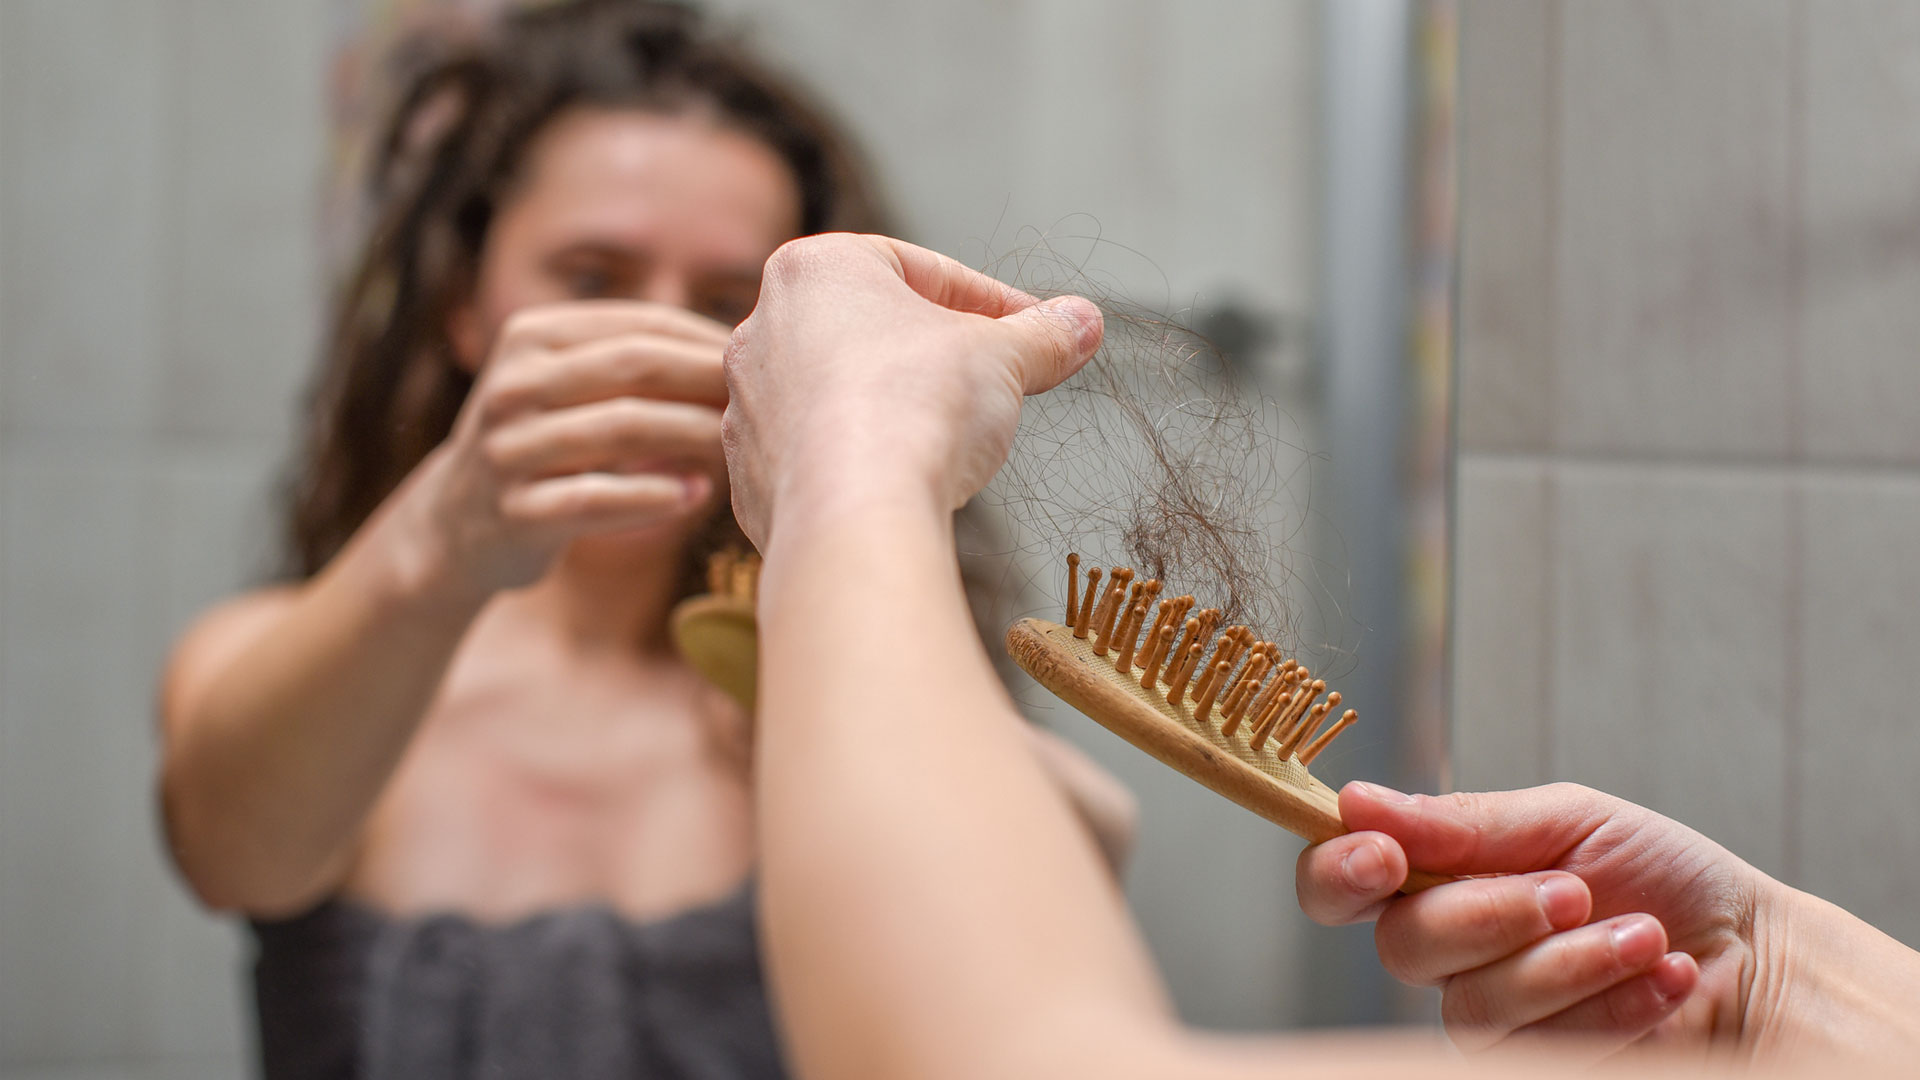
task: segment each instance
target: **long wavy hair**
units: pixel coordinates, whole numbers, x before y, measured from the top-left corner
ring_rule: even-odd
[[[336,296],[322,368],[312,391],[306,439],[287,491],[285,573],[302,580],[323,568],[410,472],[447,437],[474,381],[457,363],[449,332],[450,315],[471,296],[491,226],[526,164],[529,148],[555,118],[574,107],[629,108],[669,115],[696,113],[761,140],[791,168],[802,198],[801,234],[838,230],[888,232],[886,217],[864,163],[847,137],[792,84],[769,70],[687,5],[656,0],[574,0],[508,15],[482,38],[458,46],[413,46],[417,60],[377,138],[366,183],[373,224],[364,247]],[[690,569],[738,534],[729,512],[722,510],[687,554]]]

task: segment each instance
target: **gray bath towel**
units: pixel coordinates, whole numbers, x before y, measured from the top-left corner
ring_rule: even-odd
[[[725,901],[657,922],[634,924],[601,906],[559,910],[503,926],[482,925],[457,915],[399,919],[336,900],[292,921],[255,924],[258,954],[255,970],[262,1066],[266,1080],[521,1080],[575,1078],[706,1080],[775,1080],[785,1076],[770,1018],[757,950],[750,888]]]

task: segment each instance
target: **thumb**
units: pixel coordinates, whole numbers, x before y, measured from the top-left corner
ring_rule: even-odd
[[[1410,864],[1427,871],[1446,874],[1514,874],[1552,868],[1610,817],[1618,801],[1599,792],[1569,784],[1503,792],[1457,793],[1441,796],[1408,795],[1377,785],[1354,781],[1340,791],[1341,818],[1350,830],[1383,832],[1401,845]]]
[[[1080,296],[1066,295],[1033,304],[995,320],[995,327],[1011,338],[1024,394],[1031,395],[1049,390],[1079,370],[1097,350],[1103,338],[1103,316],[1098,306]]]

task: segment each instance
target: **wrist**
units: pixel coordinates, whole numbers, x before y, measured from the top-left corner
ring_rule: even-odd
[[[365,545],[372,556],[372,591],[381,603],[398,613],[438,614],[457,619],[470,619],[497,591],[464,567],[445,528],[449,516],[431,497],[430,475],[436,467],[437,451],[400,488],[351,546]]]
[[[909,461],[880,452],[866,453],[856,451],[812,456],[789,470],[773,501],[768,531],[772,535],[799,530],[811,531],[875,515],[946,519],[953,512],[934,477]]]
[[[1756,906],[1754,939],[1756,973],[1746,1001],[1744,1041],[1762,1055],[1818,1053],[1873,1057],[1920,1054],[1920,1018],[1912,1014],[1910,1003],[1920,999],[1920,955],[1847,911],[1816,896],[1771,881]]]

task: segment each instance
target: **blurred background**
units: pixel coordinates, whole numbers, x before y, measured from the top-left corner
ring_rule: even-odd
[[[1920,570],[1920,9],[1899,0],[1717,0],[1693,4],[1374,0],[988,0],[964,5],[733,0],[713,5],[822,95],[866,144],[911,239],[996,270],[1039,242],[1077,253],[1114,294],[1200,325],[1279,408],[1292,480],[1275,525],[1293,534],[1310,646],[1336,658],[1369,726],[1320,771],[1436,789],[1579,780],[1649,804],[1918,946],[1919,728]],[[206,604],[266,576],[276,541],[275,502],[333,274],[356,240],[351,176],[390,45],[412,30],[482,18],[494,4],[449,0],[0,0],[0,1078],[228,1077],[250,1071],[247,947],[237,928],[199,912],[167,868],[153,819],[154,678],[172,636]],[[1292,907],[1293,841],[1029,693],[1022,700],[1135,787],[1145,815],[1128,891],[1184,1016],[1233,1030],[1427,1019],[1426,999],[1393,991],[1372,960],[1369,935],[1308,927]],[[1060,584],[1033,567],[1032,605]]]

